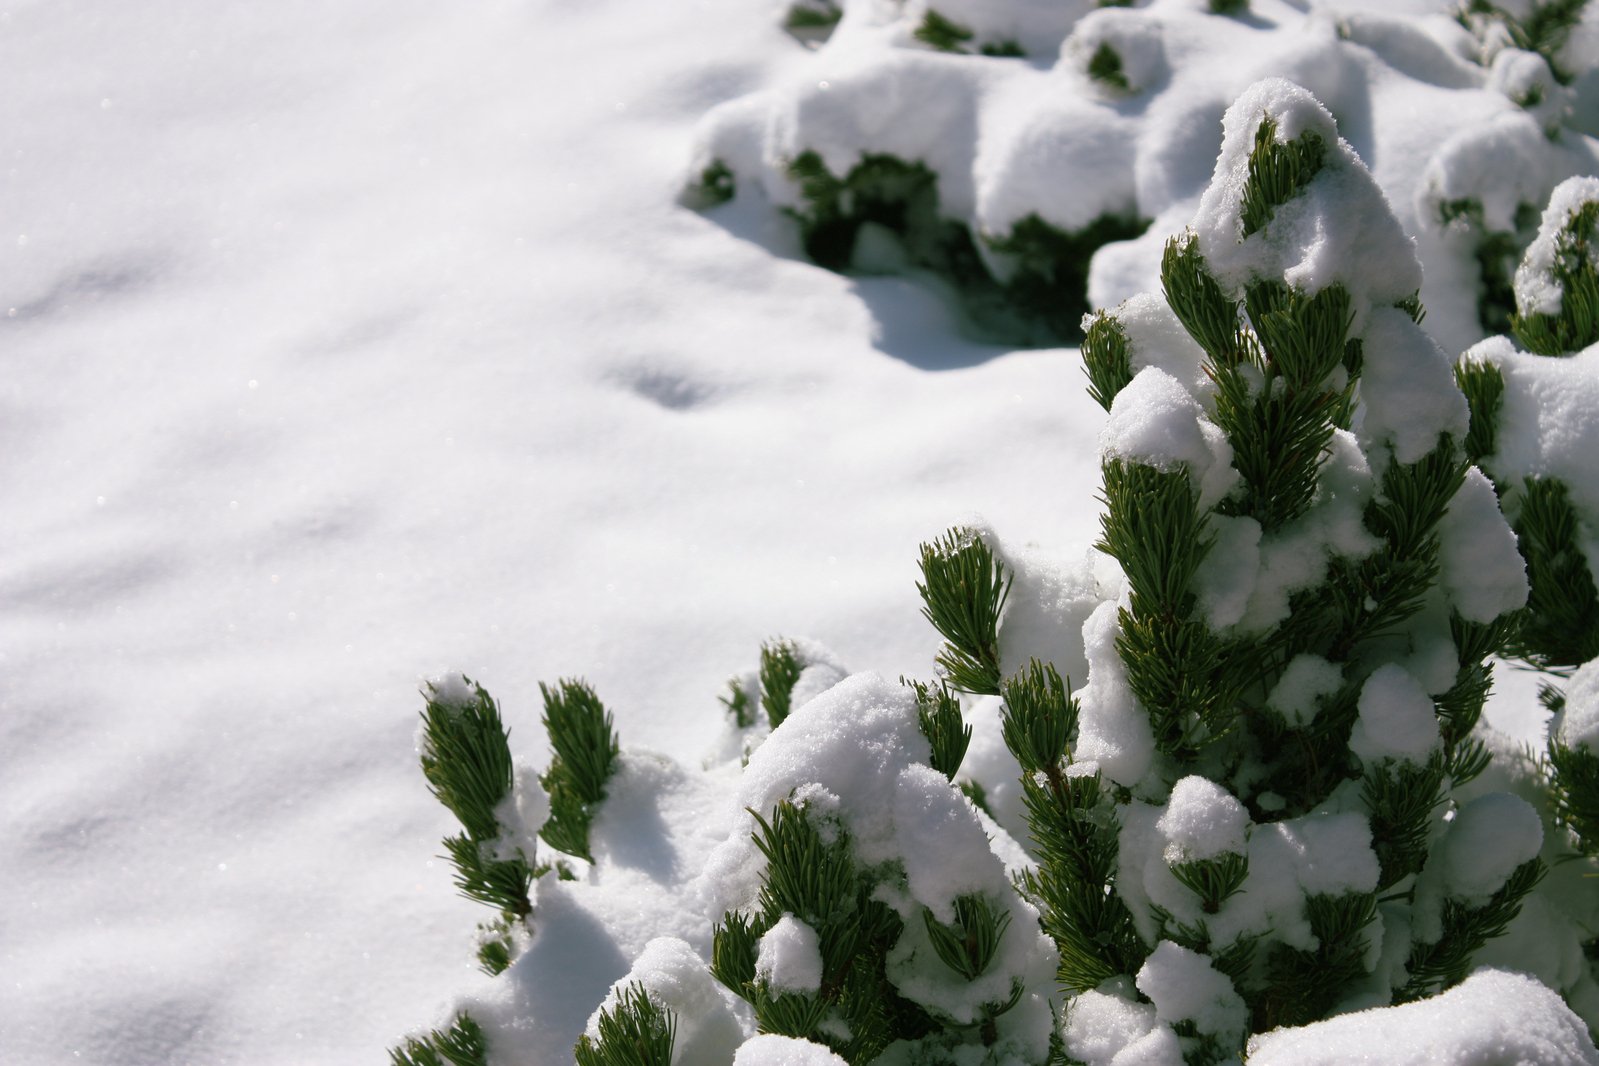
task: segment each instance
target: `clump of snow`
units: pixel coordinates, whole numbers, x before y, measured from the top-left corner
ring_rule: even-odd
[[[1268,697],[1267,705],[1280,714],[1292,726],[1298,728],[1311,724],[1320,708],[1320,701],[1337,692],[1344,682],[1341,667],[1317,655],[1304,653],[1291,660]]]
[[[1199,495],[1198,507],[1205,510],[1221,500],[1240,477],[1232,467],[1232,449],[1221,429],[1204,417],[1200,406],[1179,380],[1160,368],[1151,365],[1138,372],[1116,397],[1100,437],[1101,455],[1145,464],[1167,472],[1180,468],[1187,470]]]
[[[618,981],[589,1019],[584,1032],[592,1039],[597,1039],[600,1012],[615,1010],[622,991],[637,982],[655,1004],[675,1014],[677,1024],[673,1060],[684,1063],[728,1061],[747,1033],[746,1008],[711,975],[705,963],[691,946],[679,938],[663,937],[649,941],[626,975]]]
[[[1211,514],[1207,520],[1213,539],[1209,550],[1194,577],[1193,590],[1210,626],[1218,630],[1237,624],[1245,618],[1261,569],[1261,525],[1253,517]]]
[[[1435,448],[1444,433],[1462,440],[1469,426],[1469,412],[1463,395],[1455,385],[1451,358],[1405,312],[1390,306],[1372,310],[1363,338],[1365,357],[1360,390],[1364,414],[1359,430],[1362,441],[1391,443],[1396,460],[1405,464],[1415,463]]]
[[[1557,80],[1543,56],[1538,53],[1514,48],[1499,51],[1493,58],[1487,82],[1488,89],[1501,93],[1537,119],[1547,132],[1557,131],[1568,117],[1572,102],[1572,91]]]
[[[1113,314],[1127,338],[1130,362],[1135,371],[1153,365],[1177,379],[1192,396],[1208,402],[1214,387],[1204,367],[1206,358],[1204,351],[1188,332],[1164,298],[1155,292],[1144,292],[1128,298],[1116,307]],[[1132,10],[1124,8],[1103,8],[1101,14],[1133,14]]]
[[[1571,748],[1584,747],[1599,754],[1599,659],[1581,666],[1572,676],[1564,688],[1564,708],[1550,723],[1551,735],[1561,744]]]
[[[494,817],[501,831],[496,843],[498,849],[495,858],[508,859],[517,849],[530,860],[536,853],[539,833],[550,815],[550,797],[543,785],[535,768],[519,761],[513,761],[513,788],[494,809]]]
[[[1250,865],[1253,878],[1256,866],[1255,842],[1266,842],[1266,851],[1275,851],[1290,858],[1293,875],[1304,895],[1338,895],[1350,892],[1370,892],[1376,889],[1381,868],[1371,847],[1371,827],[1363,815],[1347,812],[1336,814],[1315,814],[1258,827],[1251,837]]]
[[[1440,581],[1454,607],[1468,620],[1486,624],[1502,613],[1524,606],[1529,588],[1525,565],[1517,548],[1516,536],[1501,512],[1491,481],[1477,468],[1473,466],[1450,503],[1437,529],[1440,545]]]
[[[732,1060],[733,1066],[848,1066],[848,1062],[823,1045],[801,1039],[773,1034],[760,1034],[740,1045]]]
[[[1484,969],[1443,994],[1405,1005],[1361,1011],[1298,1028],[1287,1028],[1250,1038],[1247,1058],[1250,1066],[1342,1066],[1354,1062],[1379,1062],[1387,1066],[1427,1066],[1445,1061],[1453,1066],[1502,1066],[1509,1063],[1536,1063],[1540,1066],[1595,1066],[1599,1059],[1582,1021],[1551,990],[1523,975]]]
[[[1505,382],[1495,454],[1485,461],[1490,473],[1514,490],[1525,477],[1557,478],[1567,486],[1580,517],[1591,527],[1599,518],[1599,465],[1591,460],[1599,451],[1599,345],[1560,359],[1519,352],[1507,338],[1498,337],[1474,346],[1462,358],[1494,364],[1499,370]]]
[[[1510,108],[1480,122],[1458,128],[1426,165],[1418,191],[1418,215],[1441,220],[1450,206],[1469,203],[1480,206],[1482,228],[1490,232],[1515,232],[1515,216],[1520,205],[1541,203],[1552,183],[1551,171],[1556,164],[1548,157],[1547,138],[1538,121],[1523,111]],[[1456,226],[1465,225],[1465,220],[1456,220]]]
[[[1157,1018],[1166,1023],[1192,1022],[1200,1033],[1214,1035],[1225,1045],[1241,1038],[1247,1030],[1248,1010],[1229,977],[1214,969],[1209,956],[1182,947],[1169,941],[1162,941],[1148,957],[1136,977],[1136,985],[1155,1005]]]
[[[756,976],[763,979],[777,992],[811,992],[820,988],[823,969],[819,937],[814,928],[786,912],[759,941],[756,965]]]
[[[1244,854],[1249,820],[1247,811],[1236,797],[1208,778],[1191,774],[1174,784],[1167,806],[1156,825],[1167,841],[1165,860],[1170,863],[1216,859],[1225,854]]]
[[[1108,779],[1130,787],[1138,783],[1149,770],[1155,755],[1154,739],[1148,714],[1139,704],[1128,683],[1125,667],[1115,647],[1118,630],[1118,605],[1107,602],[1095,610],[1083,627],[1085,653],[1089,663],[1089,684],[1080,694],[1079,736],[1075,756],[1079,760],[1094,762]]]
[[[1152,1004],[1138,1001],[1128,988],[1124,995],[1102,989],[1083,992],[1070,1000],[1062,1030],[1063,1039],[1068,1053],[1090,1066],[1110,1066],[1114,1062],[1121,1064],[1121,1052],[1157,1030],[1156,1009]],[[1170,1033],[1169,1028],[1162,1026],[1161,1030]]]
[[[1349,740],[1349,749],[1367,763],[1392,760],[1417,764],[1425,762],[1441,742],[1433,700],[1411,673],[1400,666],[1390,663],[1377,668],[1366,680],[1358,700],[1358,717]]]
[[[1514,870],[1539,855],[1543,840],[1542,823],[1537,812],[1525,801],[1509,793],[1493,792],[1473,799],[1458,810],[1431,862],[1437,862],[1443,891],[1449,897],[1479,905],[1501,888]]]
[[[1015,550],[990,539],[998,557],[1013,579],[997,632],[1002,676],[1011,677],[1034,660],[1053,663],[1061,676],[1077,687],[1087,682],[1087,661],[1082,650],[1082,626],[1091,612],[1113,594],[1101,587],[1098,572],[1097,552],[1084,551],[1070,559],[1030,547]]]

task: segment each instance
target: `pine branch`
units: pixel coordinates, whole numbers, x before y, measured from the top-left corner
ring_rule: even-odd
[[[1246,356],[1246,346],[1240,336],[1238,304],[1225,295],[1211,274],[1199,249],[1196,235],[1190,230],[1169,240],[1164,249],[1161,270],[1163,292],[1169,305],[1187,331],[1217,366],[1236,367]]]
[[[1244,189],[1241,216],[1243,223],[1242,236],[1246,239],[1269,223],[1278,207],[1286,203],[1318,173],[1322,165],[1325,148],[1321,135],[1309,129],[1292,141],[1284,144],[1276,141],[1277,124],[1270,115],[1262,117],[1256,131],[1255,144],[1248,161],[1248,179]]]
[[[974,37],[973,31],[956,23],[931,8],[927,11],[922,22],[913,33],[915,39],[939,51],[952,52],[965,52],[964,46]]]
[[[762,706],[773,729],[778,728],[791,712],[792,692],[805,667],[796,647],[791,641],[775,640],[762,645],[759,672]]]
[[[901,683],[911,687],[917,698],[919,728],[931,747],[931,766],[953,781],[969,746],[973,733],[972,727],[965,722],[957,697],[941,682],[933,686],[901,678]]]
[[[1440,753],[1423,765],[1387,762],[1368,769],[1362,783],[1362,797],[1369,811],[1373,850],[1378,858],[1381,872],[1377,891],[1385,891],[1409,875],[1419,873],[1427,858],[1429,830],[1434,811],[1448,798],[1442,787],[1447,765],[1445,757]]]
[[[1547,759],[1550,807],[1556,823],[1572,833],[1577,851],[1591,858],[1599,858],[1599,755],[1586,745],[1569,746],[1556,737],[1550,737],[1547,748]]]
[[[1444,898],[1442,914],[1442,935],[1434,944],[1414,944],[1406,967],[1410,978],[1395,994],[1395,1003],[1410,1002],[1459,983],[1466,976],[1473,955],[1489,940],[1501,936],[1520,911],[1523,899],[1542,879],[1547,870],[1540,859],[1534,857],[1516,868],[1501,888],[1483,905],[1474,907],[1454,898]]]
[[[924,923],[935,951],[947,967],[968,981],[973,981],[988,970],[998,950],[999,944],[1012,918],[1008,911],[996,912],[985,896],[969,894],[954,899],[955,923],[946,924],[938,920],[929,908],[923,907]]]
[[[977,694],[998,694],[1000,674],[997,628],[1012,580],[984,541],[969,530],[952,528],[940,539],[921,545],[920,566],[924,580],[916,585],[924,603],[923,614],[947,640],[936,661],[954,687]]]
[[[555,755],[541,781],[550,796],[550,815],[540,835],[553,848],[592,861],[587,834],[595,808],[605,795],[605,783],[614,769],[619,747],[611,716],[592,689],[582,680],[562,680],[553,688],[540,684],[545,706],[543,721]]]
[[[1376,915],[1376,894],[1353,892],[1336,896],[1323,894],[1311,895],[1306,899],[1306,916],[1319,946],[1308,951],[1275,944],[1267,962],[1267,984],[1255,999],[1252,1028],[1256,1033],[1283,1026],[1299,1026],[1321,1019],[1344,996],[1349,985],[1363,975],[1367,941],[1363,932]]]
[[[1561,288],[1561,306],[1558,314],[1514,314],[1511,325],[1516,337],[1527,350],[1546,356],[1560,356],[1579,351],[1599,341],[1599,272],[1596,268],[1594,242],[1599,239],[1599,201],[1588,201],[1573,211],[1555,237],[1555,260],[1552,280]]]
[[[431,685],[426,688],[421,765],[432,794],[452,812],[474,840],[487,841],[499,836],[500,828],[493,811],[513,788],[512,761],[508,744],[508,731],[504,728],[497,703],[480,685],[463,678],[473,694],[469,703],[452,703],[441,699]]]
[[[1578,518],[1566,485],[1557,479],[1527,478],[1515,503],[1514,527],[1527,568],[1530,591],[1521,627],[1509,643],[1511,653],[1544,670],[1576,666],[1599,656],[1599,593],[1578,539]]]
[[[421,1040],[409,1038],[402,1047],[390,1050],[389,1054],[392,1066],[488,1066],[488,1048],[486,1039],[479,1024],[467,1014],[461,1014],[447,1031],[434,1030]]]
[[[601,1012],[597,1023],[598,1041],[586,1035],[580,1037],[574,1049],[576,1066],[670,1066],[675,1041],[677,1020],[673,1012],[656,1004],[638,981],[622,989],[613,1008]]]
[[[1455,379],[1467,401],[1470,417],[1469,429],[1464,445],[1468,461],[1479,466],[1483,459],[1494,454],[1497,448],[1498,425],[1505,387],[1503,375],[1497,366],[1489,362],[1463,359],[1454,368]]]
[[[1077,731],[1079,707],[1052,664],[1044,664],[1033,658],[1028,667],[1002,685],[1004,704],[1001,710],[1003,737],[1007,747],[1017,759],[1023,773],[1057,772],[1067,759],[1069,744]]]
[[[1133,375],[1130,356],[1130,344],[1123,327],[1113,313],[1099,310],[1090,316],[1085,327],[1085,336],[1081,349],[1089,384],[1090,397],[1108,412],[1117,394],[1131,382]]]

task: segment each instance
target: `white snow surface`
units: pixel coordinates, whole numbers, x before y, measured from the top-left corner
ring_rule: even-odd
[[[1580,667],[1564,686],[1565,704],[1563,710],[1551,723],[1552,734],[1563,744],[1570,747],[1584,746],[1592,751],[1599,752],[1599,660]]]
[[[1559,315],[1563,304],[1563,289],[1554,274],[1557,256],[1557,238],[1570,222],[1573,214],[1586,203],[1599,199],[1599,177],[1573,176],[1555,187],[1542,214],[1537,235],[1528,248],[1516,272],[1514,283],[1518,314],[1525,316],[1534,314]],[[1592,234],[1579,234],[1578,240],[1591,240]]]
[[[1350,1063],[1381,1063],[1385,1066],[1428,1066],[1443,1062],[1455,1066],[1505,1066],[1524,1063],[1542,1066],[1590,1066],[1599,1061],[1581,1020],[1552,992],[1527,976],[1484,968],[1441,996],[1421,1002],[1348,1014],[1297,1029],[1282,1029],[1250,1039],[1248,1066],[1343,1066]]]
[[[1349,741],[1350,750],[1368,763],[1389,760],[1422,764],[1441,741],[1433,702],[1420,682],[1402,666],[1387,663],[1373,672],[1362,687],[1358,703],[1359,714]]]
[[[1247,812],[1237,798],[1210,779],[1198,776],[1188,776],[1174,785],[1166,808],[1156,825],[1167,841],[1166,861],[1173,862],[1213,860],[1225,854],[1244,855],[1249,821]]]
[[[817,932],[806,924],[786,912],[760,940],[756,964],[756,977],[765,979],[774,991],[810,992],[820,988],[823,968]]]

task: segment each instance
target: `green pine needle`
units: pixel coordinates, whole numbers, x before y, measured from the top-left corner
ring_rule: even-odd
[[[1085,335],[1081,350],[1089,383],[1090,397],[1108,412],[1115,398],[1131,381],[1134,374],[1131,363],[1130,344],[1122,325],[1112,312],[1097,311],[1086,320]]]
[[[923,614],[947,640],[936,661],[953,687],[977,694],[999,694],[1000,674],[997,628],[1012,580],[983,539],[968,530],[953,528],[938,540],[921,546],[920,566],[924,580],[916,585],[924,603]]]
[[[1385,891],[1409,875],[1419,873],[1427,857],[1434,812],[1448,797],[1442,787],[1448,766],[1446,759],[1440,754],[1423,765],[1387,762],[1368,769],[1362,784],[1362,797],[1368,809],[1374,849],[1380,865],[1379,891]]]
[[[1588,201],[1573,211],[1555,238],[1556,251],[1553,275],[1562,292],[1560,313],[1553,315],[1537,313],[1513,316],[1512,327],[1520,343],[1530,351],[1547,356],[1569,355],[1599,342],[1599,272],[1596,268],[1595,243],[1599,238],[1599,201]]]
[[[1248,873],[1248,858],[1242,854],[1226,853],[1214,859],[1170,863],[1170,869],[1178,881],[1200,898],[1202,910],[1207,914],[1216,914],[1227,899],[1240,891]]]
[[[924,923],[936,953],[948,968],[968,981],[975,980],[989,969],[997,952],[1001,940],[1012,919],[1009,911],[996,911],[984,895],[968,894],[954,899],[955,921],[949,925],[937,920],[930,908],[923,907]]]
[[[720,697],[719,700],[728,714],[732,717],[736,728],[742,730],[751,727],[755,722],[753,702],[739,679],[734,677],[727,682],[728,694]]]
[[[722,922],[713,926],[712,952],[710,970],[714,977],[733,992],[743,997],[749,996],[749,987],[754,980],[760,938],[768,931],[767,923],[748,917],[737,911],[730,911],[725,914]]]
[[[463,834],[444,838],[446,857],[455,869],[454,882],[461,895],[493,907],[510,916],[525,919],[532,911],[530,891],[536,873],[521,856],[506,861],[485,857],[485,848],[492,846]]]
[[[421,1040],[413,1038],[407,1039],[404,1046],[389,1051],[392,1066],[488,1066],[488,1044],[479,1024],[467,1014],[461,1014],[447,1031],[434,1030]]]
[[[444,702],[430,685],[426,688],[421,765],[433,795],[453,813],[474,840],[489,841],[501,832],[493,811],[513,789],[512,761],[508,744],[508,731],[504,728],[497,703],[480,685],[463,678],[473,691],[470,703]]]
[[[1483,459],[1494,454],[1497,447],[1497,433],[1505,386],[1503,375],[1496,365],[1483,361],[1462,359],[1454,368],[1455,379],[1467,401],[1470,417],[1468,433],[1464,443],[1468,461],[1480,465]]]
[[[1109,43],[1101,43],[1088,62],[1087,71],[1090,78],[1107,85],[1120,92],[1129,92],[1131,87],[1124,73],[1121,57]]]
[[[784,640],[776,640],[762,645],[759,672],[762,706],[773,729],[777,729],[790,714],[793,690],[806,665],[794,644]]]
[[[1454,898],[1445,898],[1442,909],[1442,934],[1435,943],[1413,945],[1406,969],[1409,975],[1407,983],[1395,992],[1395,1004],[1410,1002],[1458,984],[1467,975],[1473,955],[1489,940],[1502,936],[1520,911],[1523,900],[1548,872],[1542,861],[1535,857],[1515,869],[1501,888],[1483,905],[1474,907]]]
[[[931,686],[924,683],[901,678],[901,683],[911,687],[918,701],[918,722],[921,731],[931,746],[930,765],[953,781],[969,746],[973,732],[972,727],[964,721],[958,698],[942,682]]]
[[[1067,760],[1070,744],[1077,731],[1079,708],[1070,691],[1052,664],[1044,664],[1033,658],[1028,667],[1003,684],[1004,705],[1001,710],[1003,737],[1007,747],[1016,758],[1025,775],[1058,769]]]
[[[540,683],[545,709],[543,720],[553,749],[555,761],[565,768],[570,784],[580,799],[587,804],[598,803],[605,795],[604,786],[613,769],[619,748],[612,717],[587,682],[573,679],[559,681],[555,689]]]
[[[1225,295],[1209,270],[1198,247],[1197,237],[1191,230],[1170,239],[1165,246],[1161,268],[1162,287],[1166,300],[1186,330],[1205,351],[1215,365],[1226,367],[1236,366],[1245,358],[1247,349],[1240,335],[1238,304]]]
[[[915,39],[937,50],[948,52],[964,52],[964,45],[974,37],[973,31],[956,23],[934,10],[928,9],[922,22],[913,33]]]
[[[1320,171],[1325,151],[1324,141],[1316,131],[1308,130],[1284,145],[1276,141],[1277,123],[1271,116],[1265,114],[1257,128],[1254,147],[1248,160],[1248,173],[1242,204],[1243,237],[1247,238],[1267,225],[1278,207],[1286,203]]]
[[[1567,487],[1558,479],[1528,478],[1513,505],[1515,512],[1512,524],[1527,566],[1530,592],[1520,631],[1510,640],[1510,652],[1542,670],[1577,666],[1599,656],[1599,593],[1579,540],[1578,518]]]
[[[622,990],[612,1008],[601,1012],[597,1023],[598,1041],[584,1034],[573,1049],[577,1066],[670,1066],[675,1042],[677,1021],[674,1012],[655,1004],[640,982],[633,982]]]

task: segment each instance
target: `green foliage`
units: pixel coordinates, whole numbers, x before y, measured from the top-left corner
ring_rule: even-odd
[[[913,33],[915,39],[937,50],[949,52],[961,52],[974,35],[970,29],[956,23],[929,7],[922,22]]]
[[[1376,897],[1369,893],[1353,892],[1339,895],[1313,894],[1306,899],[1306,916],[1318,946],[1312,950],[1294,949],[1280,943],[1274,945],[1266,962],[1267,982],[1252,998],[1252,1028],[1258,1032],[1284,1026],[1300,1026],[1323,1018],[1365,972],[1363,960],[1368,944],[1365,930],[1376,916]]]
[[[1088,61],[1087,72],[1090,78],[1121,92],[1128,92],[1132,88],[1124,73],[1121,57],[1109,43],[1101,43]]]
[[[719,700],[733,720],[736,727],[741,730],[749,728],[755,724],[755,715],[753,702],[739,679],[735,678],[728,681],[728,694],[720,697]]]
[[[1507,333],[1511,328],[1516,306],[1513,281],[1517,263],[1537,229],[1538,211],[1530,204],[1519,204],[1514,217],[1512,231],[1489,230],[1485,224],[1482,204],[1474,199],[1442,202],[1439,206],[1439,220],[1452,229],[1469,234],[1472,241],[1472,254],[1478,265],[1479,287],[1477,304],[1479,324],[1486,334]]]
[[[909,685],[915,693],[918,703],[918,719],[920,730],[929,742],[931,749],[931,766],[953,781],[969,746],[973,728],[965,722],[957,697],[941,682],[932,686],[916,681],[908,681],[902,678],[902,683]]]
[[[1530,593],[1521,628],[1509,642],[1510,652],[1543,670],[1577,666],[1599,656],[1599,594],[1578,539],[1578,519],[1565,484],[1556,479],[1527,478],[1515,502],[1512,523],[1527,565]]]
[[[582,680],[561,680],[554,688],[540,683],[545,709],[543,720],[555,755],[541,781],[550,796],[551,812],[540,836],[555,849],[592,861],[587,834],[595,807],[605,796],[604,784],[613,770],[619,747],[611,716],[592,689]]]
[[[1202,910],[1207,914],[1217,914],[1224,903],[1241,889],[1248,873],[1248,861],[1246,855],[1225,853],[1214,859],[1171,863],[1170,868],[1175,878],[1199,898]]]
[[[498,705],[483,687],[463,678],[472,695],[465,703],[445,699],[432,686],[426,687],[420,762],[432,794],[457,817],[466,832],[443,839],[446,855],[454,869],[454,883],[462,895],[491,906],[514,918],[525,918],[531,913],[530,886],[537,872],[522,853],[504,854],[496,809],[510,794],[513,786],[512,759]]]
[[[1595,241],[1599,239],[1599,201],[1588,201],[1571,213],[1555,237],[1555,259],[1552,274],[1562,293],[1559,314],[1514,315],[1511,325],[1517,338],[1528,351],[1547,356],[1567,355],[1599,342],[1599,271],[1596,267]]]
[[[641,984],[635,982],[621,990],[613,1007],[600,1013],[597,1025],[598,1041],[586,1035],[580,1037],[574,1049],[576,1066],[670,1066],[676,1035],[676,1016],[652,1001]]]
[[[1246,356],[1246,344],[1240,329],[1238,304],[1226,296],[1206,266],[1195,235],[1191,230],[1168,240],[1164,250],[1161,269],[1163,293],[1168,304],[1186,330],[1205,351],[1215,366],[1235,366]]]
[[[1009,911],[996,911],[986,898],[980,895],[961,895],[954,900],[955,923],[946,924],[938,920],[929,908],[923,908],[924,922],[935,951],[945,965],[968,981],[975,980],[989,969],[1011,919]]]
[[[389,1051],[392,1066],[488,1066],[488,1047],[486,1039],[478,1023],[468,1015],[462,1013],[447,1031],[434,1030],[422,1039],[408,1038],[401,1047]]]
[[[733,173],[724,162],[715,159],[701,171],[698,181],[690,188],[688,197],[694,207],[702,211],[731,201],[736,193],[736,181]]]
[[[1112,312],[1096,311],[1086,320],[1085,335],[1081,350],[1089,383],[1089,392],[1092,399],[1108,412],[1120,391],[1130,383],[1134,375],[1131,363],[1130,343],[1122,325]]]
[[[1457,384],[1466,398],[1470,415],[1469,429],[1464,445],[1468,461],[1479,465],[1485,457],[1493,455],[1497,447],[1498,422],[1505,389],[1504,378],[1497,366],[1485,361],[1463,359],[1456,364],[1454,371]]]
[[[831,31],[842,18],[842,10],[831,0],[796,0],[789,9],[785,17],[784,27],[791,32],[802,33],[808,37],[818,31]]]
[[[1457,984],[1467,975],[1472,957],[1488,940],[1501,936],[1519,912],[1522,900],[1542,879],[1547,870],[1540,859],[1534,857],[1516,868],[1503,886],[1484,903],[1475,907],[1462,900],[1445,898],[1442,905],[1442,934],[1436,942],[1413,945],[1407,965],[1409,981],[1394,994],[1396,1003],[1409,1002]]]
[[[779,640],[766,643],[761,648],[759,674],[762,707],[773,730],[781,725],[791,711],[792,691],[806,665],[792,642]]]
[[[1045,343],[1076,343],[1082,338],[1082,318],[1091,310],[1086,297],[1089,267],[1094,254],[1107,243],[1134,239],[1147,230],[1150,221],[1139,217],[1104,214],[1077,231],[1065,231],[1032,214],[1017,221],[1007,235],[986,237],[989,250],[1011,260],[1011,276],[1000,288],[1000,299],[1026,324],[1035,324],[1032,334]]]
[[[1368,809],[1374,850],[1377,855],[1381,872],[1377,891],[1385,891],[1406,877],[1420,872],[1427,858],[1433,812],[1447,799],[1443,790],[1447,761],[1439,754],[1424,764],[1386,762],[1367,770],[1362,783],[1362,797]]]
[[[922,613],[947,640],[936,661],[953,687],[977,694],[999,694],[1000,672],[997,631],[1001,613],[1012,581],[983,539],[968,530],[953,527],[940,539],[920,545],[920,564],[923,580],[916,585],[924,604]]]
[[[1256,132],[1255,144],[1248,161],[1248,180],[1245,187],[1242,208],[1243,236],[1247,238],[1267,225],[1278,207],[1286,203],[1316,175],[1322,164],[1325,146],[1319,133],[1308,130],[1287,144],[1276,141],[1277,124],[1269,115],[1262,117]]]
[[[1589,0],[1550,0],[1546,2],[1502,7],[1487,0],[1469,0],[1463,7],[1462,19],[1469,27],[1474,18],[1503,26],[1513,46],[1519,49],[1535,52],[1544,57],[1557,81],[1569,85],[1580,72],[1567,67],[1558,60],[1581,18]]]
[[[480,969],[490,976],[496,976],[508,969],[515,956],[515,944],[511,925],[503,918],[491,923],[480,923],[478,927],[479,942],[476,954]]]
[[[1586,744],[1568,745],[1557,735],[1549,737],[1546,752],[1548,771],[1550,808],[1556,823],[1568,831],[1577,850],[1590,858],[1599,859],[1599,756]],[[1565,696],[1552,685],[1545,685],[1540,694],[1542,700],[1551,713],[1560,713],[1564,708]]]
[[[1015,755],[1024,774],[1033,774],[1059,768],[1067,758],[1069,744],[1076,733],[1079,709],[1054,666],[1034,659],[1025,670],[1005,682],[1003,688],[1002,730],[1006,745]]]
[[[1249,8],[1248,0],[1209,0],[1208,6],[1211,13],[1219,15],[1237,17],[1248,13]]]

